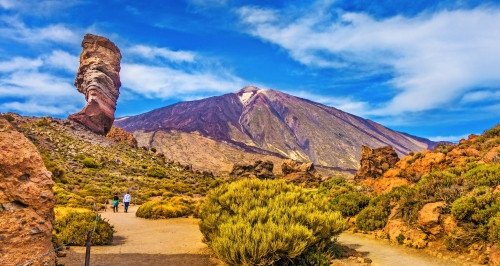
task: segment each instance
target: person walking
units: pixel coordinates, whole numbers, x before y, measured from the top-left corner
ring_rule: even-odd
[[[123,198],[124,208],[125,213],[129,212],[128,211],[128,208],[131,200],[131,196],[128,191],[124,196]]]
[[[112,208],[113,206],[113,212],[118,212],[118,210],[119,198],[117,194],[115,194],[113,199],[113,203]]]

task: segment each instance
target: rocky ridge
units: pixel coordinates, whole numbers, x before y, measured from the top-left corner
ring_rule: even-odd
[[[80,64],[74,84],[79,92],[85,95],[87,103],[85,107],[78,113],[70,115],[68,119],[78,122],[97,134],[106,135],[110,130],[114,120],[114,115],[119,94],[119,89],[121,85],[119,74],[120,68],[121,53],[117,46],[107,38],[90,34],[86,34],[82,42],[82,46],[83,50],[80,56]]]
[[[52,250],[52,231],[54,219],[53,209],[55,200],[52,190],[53,183],[50,172],[45,167],[41,156],[35,146],[6,120],[0,116],[0,165],[0,243],[0,265],[15,265],[23,263],[45,253]],[[33,261],[35,265],[51,266],[55,264],[55,257],[53,253]]]

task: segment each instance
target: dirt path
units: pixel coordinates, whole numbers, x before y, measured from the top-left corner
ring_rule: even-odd
[[[102,217],[108,220],[115,228],[116,232],[114,236],[112,245],[106,246],[93,246],[91,250],[91,265],[97,266],[132,265],[137,266],[156,265],[205,266],[218,265],[218,261],[210,257],[210,249],[201,241],[202,235],[198,227],[198,219],[190,218],[181,218],[154,220],[149,220],[135,217],[136,206],[131,206],[128,213],[123,213],[123,207],[117,214],[110,211],[101,213]],[[67,257],[58,259],[58,263],[63,263],[67,266],[80,266],[84,264],[85,247],[71,247]]]
[[[468,265],[476,265],[478,264],[469,263],[465,261],[461,262],[446,260],[432,256],[423,251],[396,245],[392,245],[388,242],[381,240],[377,240],[350,233],[343,233],[339,238],[340,243],[355,249],[363,255],[373,260],[372,266],[420,266],[424,265],[429,266],[445,266]]]

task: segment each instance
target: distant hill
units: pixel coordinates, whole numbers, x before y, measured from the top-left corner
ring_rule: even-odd
[[[218,143],[222,143],[244,153],[259,154],[312,162],[316,165],[327,167],[339,167],[357,170],[362,146],[377,147],[391,145],[401,157],[413,151],[420,151],[434,147],[435,142],[392,130],[372,121],[344,112],[340,110],[274,90],[262,90],[250,85],[237,92],[195,101],[183,102],[157,109],[135,116],[116,119],[114,124],[134,134],[140,144],[149,146],[154,143],[166,153],[170,150],[180,148],[175,146],[186,142],[186,137],[174,142],[165,135],[177,135],[193,134],[201,138],[208,138]],[[205,153],[204,148],[211,150],[212,146],[201,146],[195,151],[209,158],[212,153]],[[189,163],[189,158],[172,158],[177,161]],[[168,151],[164,145],[169,145]],[[162,140],[157,140],[161,136]]]

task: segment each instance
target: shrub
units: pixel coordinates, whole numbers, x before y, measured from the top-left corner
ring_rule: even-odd
[[[114,227],[98,215],[97,223],[96,220],[96,213],[89,211],[91,210],[80,209],[56,208],[55,213],[56,218],[53,233],[53,243],[56,245],[67,243],[93,229],[95,224],[95,230],[92,236],[91,245],[106,245],[111,244],[114,232]],[[72,243],[71,245],[84,246],[86,241],[86,237],[81,237]]]
[[[401,232],[396,238],[396,239],[398,243],[399,244],[403,244],[405,239],[405,237]]]
[[[156,153],[157,149],[153,147],[151,148],[150,149],[151,152]]]
[[[94,158],[87,158],[83,159],[82,163],[85,168],[98,168],[99,166],[99,165],[96,160],[92,159]]]
[[[166,171],[163,169],[157,166],[152,166],[154,167],[151,167],[147,170],[146,175],[150,177],[162,178],[166,177]]]
[[[9,114],[5,114],[4,113],[3,118],[10,122],[13,122],[15,119],[15,117]]]
[[[224,184],[211,191],[202,205],[200,216],[200,228],[205,240],[219,258],[229,265],[269,265],[275,263],[282,263],[297,260],[308,253],[307,251],[316,249],[322,252],[331,244],[333,239],[345,229],[345,224],[340,213],[329,210],[326,197],[305,192],[303,188],[287,183],[282,180],[269,180],[247,179],[228,184]]]
[[[483,165],[478,165],[465,173],[465,179],[470,181],[474,183],[475,185],[480,186],[488,186],[492,187],[500,185],[500,165],[496,164],[485,164]]]
[[[136,217],[157,219],[160,218],[173,218],[180,217],[191,214],[193,209],[191,205],[192,201],[177,196],[160,201],[150,201],[145,203],[140,206],[136,212]]]
[[[341,212],[343,216],[353,216],[359,213],[364,207],[368,205],[370,198],[364,194],[359,192],[352,192],[350,193],[342,194],[331,201],[332,209]]]

